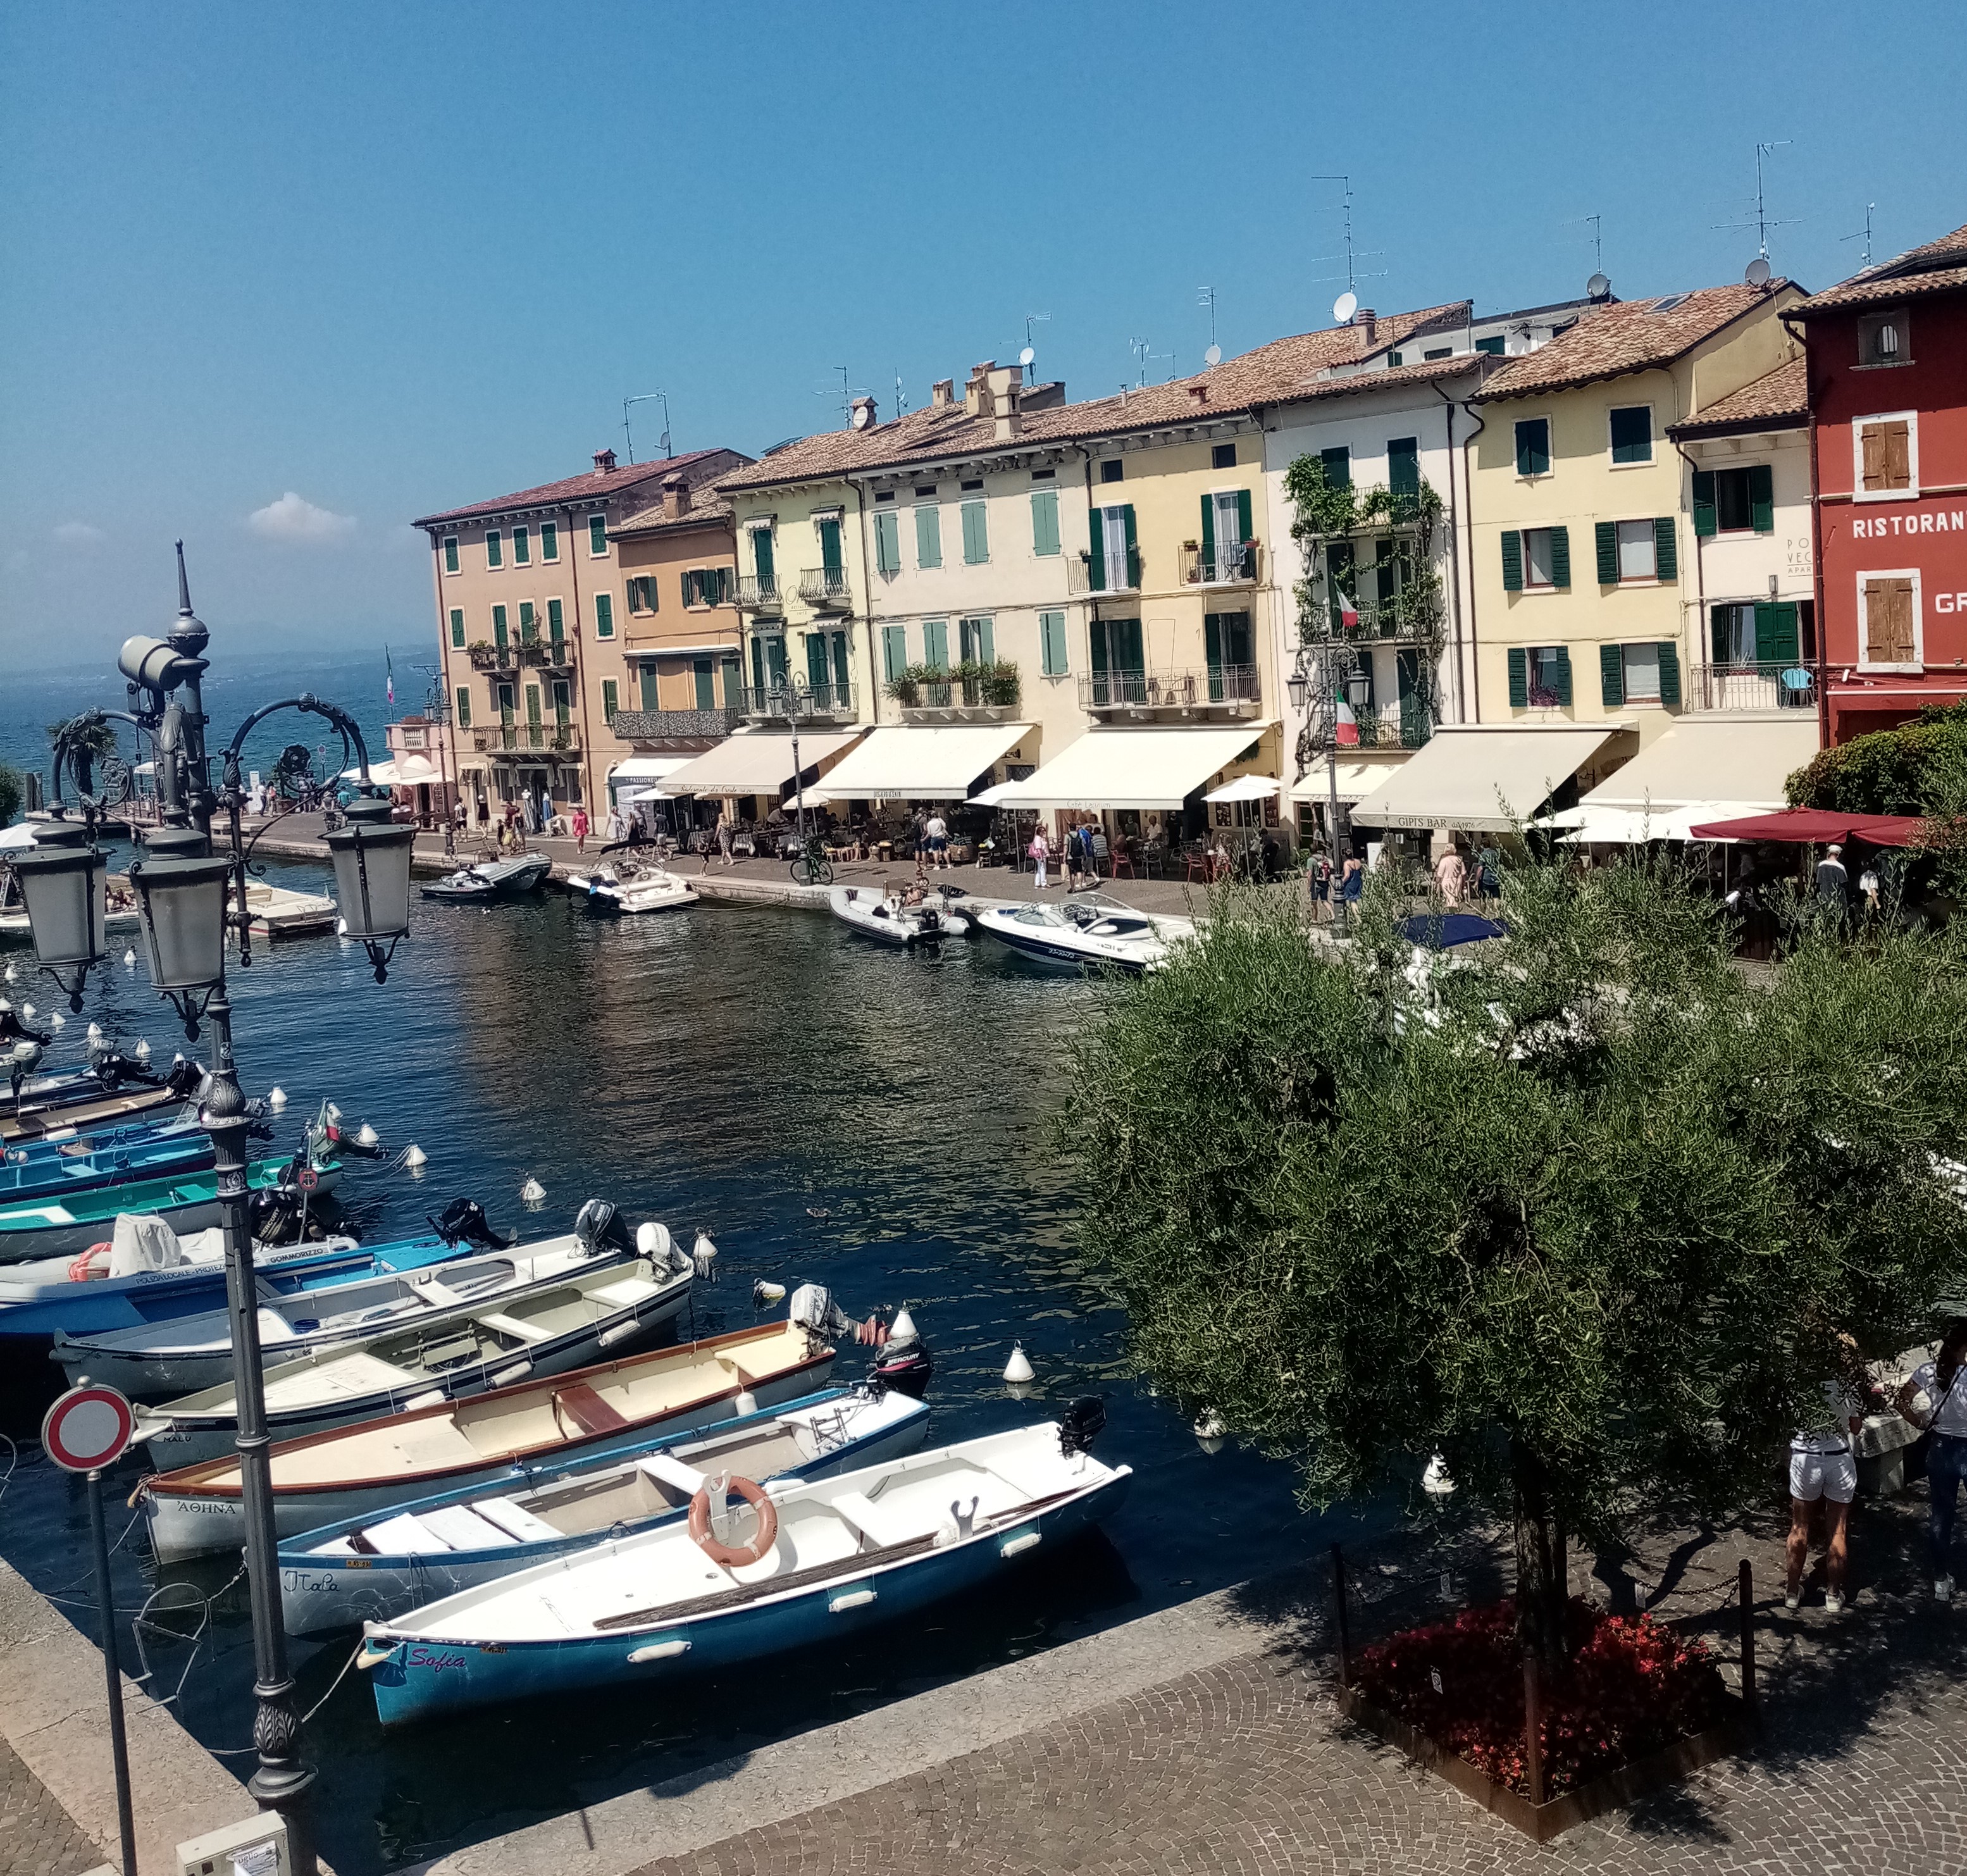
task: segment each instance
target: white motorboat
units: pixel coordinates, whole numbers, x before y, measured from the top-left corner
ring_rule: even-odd
[[[591,875],[570,874],[567,883],[570,893],[586,896],[589,910],[605,916],[639,915],[680,909],[696,902],[699,895],[693,885],[661,868],[639,873],[623,881],[609,868],[603,867]]]
[[[1094,894],[1077,899],[990,908],[975,915],[978,928],[1024,956],[1044,964],[1077,969],[1102,966],[1135,973],[1159,967],[1173,946],[1194,935],[1193,922],[1183,918],[1149,915],[1104,895]]]
[[[900,891],[836,885],[831,890],[830,902],[834,915],[856,932],[877,941],[898,948],[909,947],[962,935],[967,929],[967,915],[953,909],[947,896],[933,893],[912,905]]]
[[[326,896],[252,880],[247,888],[246,912],[250,932],[256,935],[276,938],[334,930],[339,913],[335,901]]]
[[[551,870],[551,858],[544,854],[525,854],[502,859],[483,861],[467,866],[420,889],[425,899],[480,905],[518,898],[541,888]]]

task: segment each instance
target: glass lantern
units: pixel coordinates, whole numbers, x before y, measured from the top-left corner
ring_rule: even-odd
[[[71,1009],[80,1010],[82,979],[88,968],[106,956],[103,938],[106,909],[107,864],[83,823],[57,820],[37,826],[34,848],[14,854],[9,863],[21,888],[38,959],[69,993]]]
[[[415,828],[393,823],[389,799],[364,799],[352,803],[347,810],[347,825],[322,836],[333,857],[337,897],[346,935],[367,947],[380,974],[389,950],[409,929],[410,872]]]
[[[174,854],[132,863],[128,877],[139,896],[153,986],[160,992],[201,991],[218,983],[224,975],[226,921],[232,861],[225,856]]]

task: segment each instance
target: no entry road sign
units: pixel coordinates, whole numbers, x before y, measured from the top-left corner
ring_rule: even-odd
[[[42,1424],[42,1444],[49,1457],[63,1468],[80,1474],[95,1471],[114,1463],[127,1448],[134,1431],[134,1414],[129,1402],[117,1390],[105,1386],[83,1385],[65,1392],[49,1409]]]

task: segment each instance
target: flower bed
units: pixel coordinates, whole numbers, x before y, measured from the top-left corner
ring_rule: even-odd
[[[1646,1616],[1614,1617],[1575,1598],[1568,1607],[1570,1661],[1566,1673],[1539,1689],[1539,1736],[1546,1793],[1555,1797],[1722,1723],[1733,1704],[1707,1648]],[[1368,1702],[1471,1765],[1507,1790],[1526,1794],[1524,1680],[1513,1602],[1507,1600],[1464,1612],[1452,1622],[1406,1631],[1361,1652],[1352,1666],[1352,1685]]]

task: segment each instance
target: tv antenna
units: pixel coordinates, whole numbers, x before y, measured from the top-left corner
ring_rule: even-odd
[[[629,465],[635,465],[630,413],[632,405],[647,401],[660,401],[663,405],[664,427],[658,445],[667,457],[673,457],[669,409],[666,392],[659,390],[654,392],[625,398],[623,401],[625,438]]]
[[[854,398],[867,394],[865,390],[851,386],[850,367],[843,365],[831,368],[839,373],[841,382],[838,389],[830,386],[819,388],[814,394],[831,398],[838,396],[844,425],[851,425]]]
[[[1756,179],[1755,208],[1752,221],[1713,225],[1732,231],[1746,231],[1752,225],[1758,235],[1758,259],[1766,261],[1768,257],[1768,234],[1772,228],[1795,224],[1796,218],[1772,219],[1767,214],[1765,182],[1765,159],[1772,155],[1775,148],[1789,147],[1793,140],[1759,140],[1755,146]]]
[[[1025,370],[1027,383],[1032,381],[1031,374],[1035,357],[1035,337],[1032,329],[1035,323],[1048,323],[1052,317],[1048,312],[1028,314],[1025,318],[1026,343],[1019,357],[1019,363]]]
[[[895,411],[897,418],[906,413],[907,408],[902,374],[897,370],[895,374]]]
[[[1149,356],[1148,349],[1150,341],[1145,337],[1136,337],[1130,339],[1129,345],[1136,360],[1136,389],[1144,387],[1145,382],[1145,366]]]
[[[1205,366],[1212,368],[1220,362],[1222,354],[1216,340],[1216,289],[1210,285],[1198,287],[1198,305],[1206,307],[1210,314],[1210,344],[1204,354]]]
[[[1341,299],[1350,299],[1356,311],[1358,279],[1384,277],[1386,270],[1378,270],[1361,275],[1356,268],[1359,259],[1384,257],[1384,250],[1356,250],[1355,243],[1352,211],[1352,195],[1348,175],[1313,175],[1309,180],[1336,180],[1342,182],[1342,202],[1339,210],[1343,218],[1344,254],[1315,257],[1313,264],[1331,264],[1344,259],[1345,291]],[[1334,283],[1342,276],[1336,275],[1316,278],[1312,284]],[[1343,318],[1350,319],[1349,311]]]
[[[1603,276],[1602,214],[1595,213],[1574,219],[1571,225],[1591,225],[1594,248],[1594,274]]]
[[[1865,226],[1861,233],[1854,233],[1839,238],[1841,242],[1860,238],[1863,243],[1861,266],[1868,268],[1872,262],[1872,220],[1876,203],[1868,201],[1865,206]]]

